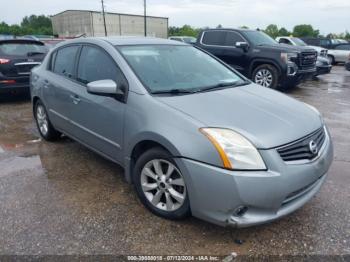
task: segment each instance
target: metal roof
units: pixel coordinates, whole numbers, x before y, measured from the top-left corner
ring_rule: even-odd
[[[78,10],[71,9],[63,11],[51,16],[52,17],[58,16],[66,12],[82,12],[97,13],[101,13],[101,11],[89,10]],[[128,16],[145,17],[142,15],[131,14],[123,13],[109,12],[105,12],[105,14],[109,14],[122,15]],[[156,18],[167,19],[168,21],[168,17],[164,17],[152,16],[147,15],[147,17],[152,18]]]

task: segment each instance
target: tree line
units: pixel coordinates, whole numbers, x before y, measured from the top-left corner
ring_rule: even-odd
[[[19,36],[22,35],[53,35],[52,27],[52,23],[49,16],[41,15],[32,15],[24,17],[19,25],[17,24],[10,25],[4,22],[0,23],[0,34],[6,34]],[[312,25],[302,24],[295,26],[291,32],[284,27],[279,28],[276,24],[270,24],[264,29],[259,28],[273,38],[280,36],[288,36],[292,35],[296,37],[320,37],[337,38],[350,40],[350,33],[347,31],[343,33],[339,34],[331,33],[327,35],[321,35],[319,30],[312,27]],[[191,36],[196,37],[200,31],[209,27],[200,28],[196,28],[189,25],[185,25],[181,27],[171,26],[169,28],[169,36]],[[239,27],[248,29],[248,26],[243,26]],[[217,28],[222,28],[222,25],[218,25]]]
[[[50,17],[43,15],[29,15],[31,16],[26,16],[24,17],[19,25],[17,24],[10,25],[4,22],[0,22],[0,34],[15,35],[15,36],[28,35],[52,35],[53,33],[52,29],[52,25]]]
[[[340,34],[336,34],[332,33],[325,35],[321,35],[319,30],[312,27],[312,25],[302,24],[294,26],[293,30],[291,32],[284,27],[279,28],[276,24],[270,24],[264,29],[260,29],[273,38],[280,36],[285,36],[306,37],[321,37],[334,38],[345,39],[350,40],[350,33],[347,31]],[[169,36],[191,36],[196,37],[201,30],[209,28],[208,27],[200,28],[194,28],[189,25],[185,25],[181,27],[169,26]],[[249,29],[247,26],[240,26],[240,28]],[[222,25],[219,25],[215,28],[222,28]]]

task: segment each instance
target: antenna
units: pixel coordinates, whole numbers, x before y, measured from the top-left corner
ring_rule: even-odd
[[[105,11],[104,0],[101,0],[102,8],[102,13],[104,26],[105,36],[107,36],[107,30],[106,26]]]

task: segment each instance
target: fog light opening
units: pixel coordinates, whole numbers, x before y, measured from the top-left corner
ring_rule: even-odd
[[[235,209],[234,214],[235,216],[240,217],[242,216],[247,212],[248,208],[249,207],[243,206],[239,206],[239,207]]]

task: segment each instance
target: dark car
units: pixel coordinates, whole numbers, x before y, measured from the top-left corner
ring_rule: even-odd
[[[282,88],[296,86],[301,80],[314,75],[316,71],[316,65],[317,53],[313,48],[284,45],[280,44],[263,32],[254,30],[232,29],[209,29],[201,32],[195,45],[205,50],[219,58],[249,78],[251,78],[254,82],[263,86],[275,89],[279,87]]]
[[[310,37],[300,37],[303,41],[309,45],[318,46],[328,49],[333,49],[335,44],[339,43],[337,42],[336,42],[332,39],[328,38],[324,38]]]
[[[46,54],[48,49],[42,42],[28,39],[14,39],[10,40],[0,40],[0,93],[18,93],[29,92],[29,78],[31,69],[41,63]]]
[[[345,68],[349,71],[350,71],[350,60],[345,64]]]

